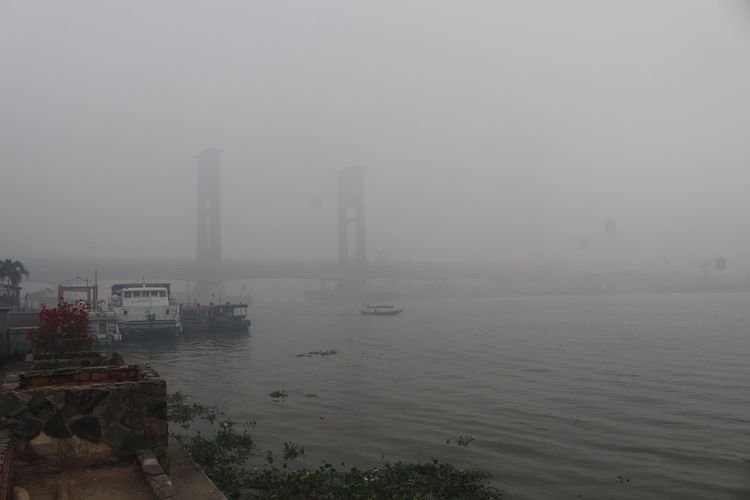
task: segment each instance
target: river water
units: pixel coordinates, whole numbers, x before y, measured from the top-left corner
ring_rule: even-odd
[[[374,468],[386,461],[426,461],[433,457],[462,467],[488,470],[510,499],[750,499],[750,362],[750,293],[697,294],[584,295],[446,299],[403,302],[407,310],[399,317],[362,317],[351,304],[257,301],[250,311],[253,326],[250,336],[183,338],[168,343],[124,344],[121,349],[129,362],[151,363],[168,382],[170,390],[182,390],[205,404],[219,405],[238,421],[254,421],[259,453],[271,448],[278,456],[285,440],[306,446],[306,456],[300,464],[314,467],[324,462]],[[336,348],[336,355],[297,357],[299,353]],[[445,440],[462,435],[474,438],[466,448]],[[269,393],[283,388],[289,395],[284,401],[273,401]]]

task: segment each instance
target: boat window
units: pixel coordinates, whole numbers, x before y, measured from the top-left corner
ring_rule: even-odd
[[[128,312],[127,310],[123,310],[123,316],[127,316]]]
[[[152,291],[148,292],[150,297],[158,297],[158,292],[156,291]]]
[[[167,309],[165,310],[165,314],[169,315],[170,311],[171,310]]]
[[[132,292],[130,291],[125,291],[124,293],[124,297],[127,298],[131,298],[132,296]]]
[[[133,297],[136,298],[140,298],[141,296],[141,292],[139,291],[134,291],[133,293]]]
[[[159,292],[159,296],[162,297],[166,297],[167,295],[166,296],[166,291],[164,290],[160,290]]]

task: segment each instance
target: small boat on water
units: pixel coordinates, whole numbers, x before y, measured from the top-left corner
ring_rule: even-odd
[[[183,304],[181,310],[183,327],[186,333],[247,333],[251,324],[250,320],[246,319],[248,303],[228,303],[222,304],[212,304],[207,305],[193,304]]]
[[[405,310],[403,309],[398,309],[391,305],[374,305],[364,304],[362,308],[360,309],[360,313],[364,315],[383,316],[395,316],[399,314]]]

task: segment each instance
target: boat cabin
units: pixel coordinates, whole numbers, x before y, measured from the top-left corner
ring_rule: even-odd
[[[248,331],[250,323],[250,321],[246,319],[247,315],[248,304],[244,303],[227,303],[223,304],[216,304],[210,303],[209,305],[191,304],[183,305],[181,311],[183,323],[186,330],[194,332],[213,331],[213,332]]]
[[[112,287],[112,299],[114,304],[122,307],[153,306],[170,306],[170,284],[166,283],[148,283],[146,284],[120,284]]]
[[[166,289],[160,288],[150,288],[136,289],[124,289],[123,294],[121,298],[123,306],[169,305],[168,293]]]

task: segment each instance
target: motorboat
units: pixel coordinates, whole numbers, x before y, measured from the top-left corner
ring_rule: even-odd
[[[405,310],[403,308],[399,309],[392,305],[374,305],[364,304],[360,310],[360,313],[364,315],[383,316],[395,316],[399,314]]]

